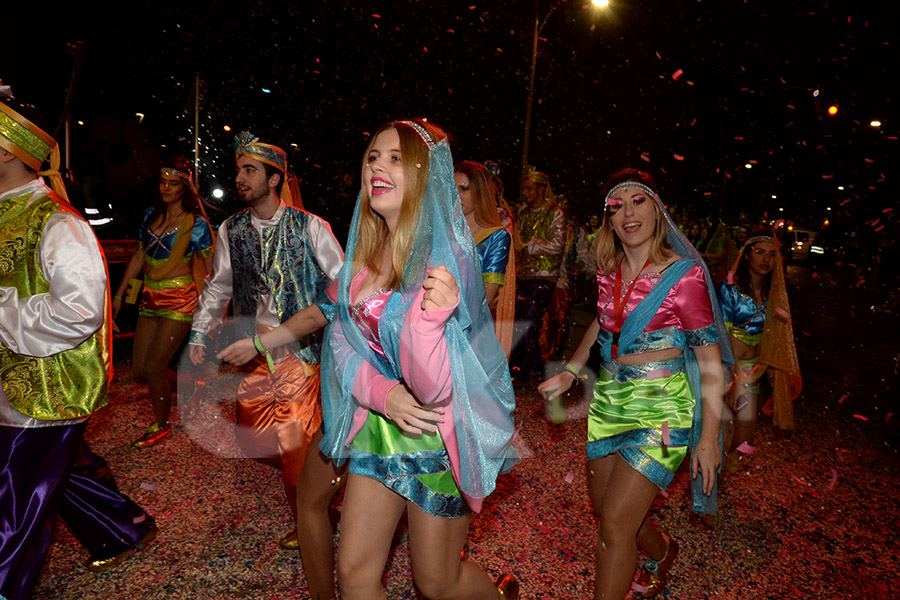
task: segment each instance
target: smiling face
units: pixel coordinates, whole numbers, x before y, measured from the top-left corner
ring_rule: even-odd
[[[658,217],[654,198],[637,188],[625,188],[607,200],[606,209],[612,227],[616,235],[623,245],[637,247],[649,242],[653,237]]]
[[[747,251],[748,257],[748,268],[753,275],[764,276],[771,272],[775,264],[776,258],[777,248],[774,243],[766,241],[760,241],[755,244]]]
[[[469,178],[465,173],[460,172],[456,172],[455,177],[456,187],[461,200],[462,211],[465,216],[468,216],[474,213],[475,209],[473,195]]]
[[[396,221],[402,208],[404,189],[404,175],[399,136],[398,132],[394,127],[381,131],[376,137],[368,154],[363,174],[363,182],[368,196],[371,209],[380,215],[387,221]]]

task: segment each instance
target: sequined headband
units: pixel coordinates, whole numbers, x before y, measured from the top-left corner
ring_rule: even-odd
[[[613,197],[620,192],[626,189],[635,188],[653,197],[654,199],[659,200],[659,195],[651,188],[643,183],[631,181],[627,181],[616,185],[607,193],[605,200],[606,204]]]
[[[287,156],[284,150],[276,146],[258,142],[258,138],[248,132],[244,131],[235,136],[234,143],[235,159],[246,156],[275,167],[283,173],[287,171]]]
[[[182,171],[169,167],[164,167],[160,169],[160,174],[167,175],[174,175],[186,180],[191,181],[193,176],[189,173]]]
[[[534,170],[529,172],[525,177],[527,179],[535,182],[540,184],[549,185],[549,175],[544,172]]]
[[[403,124],[408,126],[414,129],[420,136],[429,148],[430,149],[434,148],[435,144],[431,136],[425,128],[418,123],[411,121],[403,120],[405,121],[398,121],[397,123]]]
[[[40,170],[42,163],[49,159],[57,144],[54,139],[6,104],[0,101],[0,147],[10,152],[35,171]]]
[[[763,236],[756,236],[749,239],[745,242],[745,247],[748,247],[759,242],[767,242],[772,243],[777,245],[776,239],[771,236],[761,235]]]

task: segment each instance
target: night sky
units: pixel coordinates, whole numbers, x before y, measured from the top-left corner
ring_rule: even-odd
[[[192,154],[194,116],[184,111],[196,72],[205,81],[201,122],[202,190],[208,195],[214,184],[232,190],[232,135],[243,128],[288,150],[308,209],[336,220],[351,212],[367,137],[385,120],[422,115],[445,127],[454,138],[454,159],[497,160],[510,197],[517,196],[535,9],[532,0],[341,2],[332,1],[252,2],[77,2],[43,20],[25,19],[23,3],[13,9],[16,22],[34,21],[34,35],[18,27],[0,62],[0,76],[19,97],[39,105],[53,128],[59,117],[75,61],[74,43],[84,41],[84,58],[72,106],[73,131],[72,164],[79,182],[102,192],[123,216],[154,183],[157,155]],[[594,9],[587,0],[554,3],[539,45],[530,163],[553,175],[553,188],[568,195],[582,215],[596,209],[601,183],[618,168],[635,165],[659,177],[665,201],[700,216],[721,214],[729,220],[779,216],[816,228],[827,215],[843,230],[897,226],[893,211],[897,199],[898,130],[893,90],[897,72],[897,26],[880,2],[778,2],[613,0],[608,9]],[[539,1],[539,17],[547,15],[552,2]],[[824,110],[833,103],[840,111],[832,118]],[[868,126],[877,117],[881,129]]]

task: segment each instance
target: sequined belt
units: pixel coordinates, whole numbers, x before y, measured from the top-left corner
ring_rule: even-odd
[[[642,379],[651,379],[661,377],[667,377],[684,371],[684,354],[671,358],[632,365],[623,364],[617,361],[603,362],[602,368],[611,374],[616,380],[621,382]]]

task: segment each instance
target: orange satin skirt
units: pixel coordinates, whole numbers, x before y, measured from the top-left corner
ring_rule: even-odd
[[[319,366],[306,364],[293,355],[289,355],[275,365],[275,373],[270,373],[266,361],[259,358],[248,364],[250,371],[244,378],[238,388],[236,413],[237,423],[237,438],[247,456],[271,462],[281,467],[284,486],[292,512],[296,513],[296,486],[312,437],[322,424],[322,412],[319,400]]]

